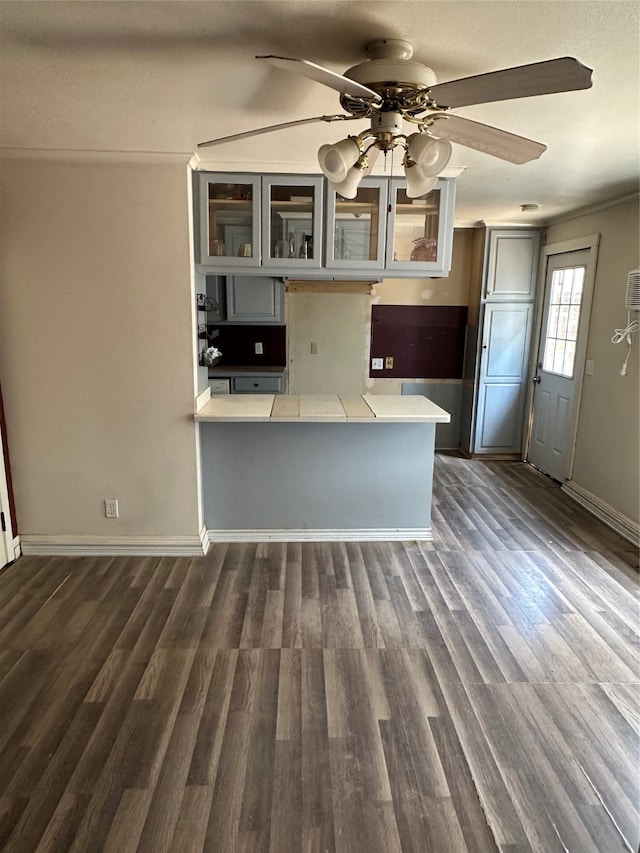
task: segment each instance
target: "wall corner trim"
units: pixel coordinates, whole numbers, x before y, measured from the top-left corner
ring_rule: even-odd
[[[640,546],[640,525],[617,510],[572,480],[568,480],[561,485],[561,490],[612,529],[636,546]]]

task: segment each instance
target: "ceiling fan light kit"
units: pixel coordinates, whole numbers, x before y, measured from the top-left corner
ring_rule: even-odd
[[[411,199],[417,199],[429,192],[437,184],[438,177],[434,176],[430,177],[423,174],[419,166],[414,164],[409,167],[405,166],[405,174],[407,187],[406,192],[407,197]]]
[[[281,70],[292,71],[338,91],[345,114],[307,118],[207,141],[197,147],[207,147],[277,130],[319,121],[328,122],[369,118],[371,126],[357,136],[350,136],[332,145],[322,145],[318,153],[320,168],[334,189],[346,198],[354,198],[360,181],[370,167],[367,155],[372,148],[386,153],[400,146],[404,149],[403,163],[410,198],[427,193],[449,161],[453,142],[518,165],[537,159],[547,149],[544,144],[449,113],[452,108],[484,103],[586,89],[590,87],[592,70],[569,56],[496,71],[438,84],[434,70],[412,59],[414,46],[404,39],[380,39],[367,46],[366,59],[340,75],[307,60],[269,55],[256,57]],[[416,125],[415,133],[404,134],[404,122]]]
[[[355,137],[350,136],[334,144],[325,144],[319,149],[318,159],[321,170],[330,182],[337,183],[344,181],[350,168],[356,163],[362,152],[361,146]]]
[[[407,138],[406,157],[415,163],[426,177],[431,177],[440,173],[447,165],[452,154],[452,145],[446,140],[438,139],[426,134],[413,134]]]
[[[337,194],[346,199],[354,199],[357,194],[358,187],[364,175],[368,168],[368,161],[366,155],[362,155],[349,170],[345,179],[341,182],[328,181]]]

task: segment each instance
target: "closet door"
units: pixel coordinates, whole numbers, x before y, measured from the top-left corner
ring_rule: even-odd
[[[500,304],[486,304],[484,308],[484,318],[482,326],[482,338],[474,453],[520,453],[522,442],[522,430],[533,307],[530,303],[504,305]]]

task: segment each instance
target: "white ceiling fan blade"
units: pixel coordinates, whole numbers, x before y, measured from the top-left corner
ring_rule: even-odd
[[[382,100],[376,92],[357,82],[322,67],[311,61],[270,55],[263,56],[256,56],[257,59],[263,59],[273,66],[282,70],[294,72],[320,83],[337,91],[342,94],[369,99],[378,102]]]
[[[590,88],[592,70],[570,56],[532,64],[510,68],[435,85],[430,90],[430,95],[440,107],[457,107]]]
[[[478,150],[498,158],[520,165],[540,157],[543,152],[547,149],[546,145],[534,141],[493,127],[456,116],[446,114],[438,117],[429,127],[429,132],[434,136]]]
[[[201,148],[210,147],[238,140],[272,132],[283,129],[322,121],[327,122],[355,120],[362,117],[338,114],[339,115],[327,115],[291,121],[255,129],[198,143],[197,148]]]

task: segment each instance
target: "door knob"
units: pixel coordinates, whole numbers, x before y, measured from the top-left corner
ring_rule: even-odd
[[[532,381],[533,381],[534,384],[539,384],[541,381],[541,377],[539,376],[535,376]]]

